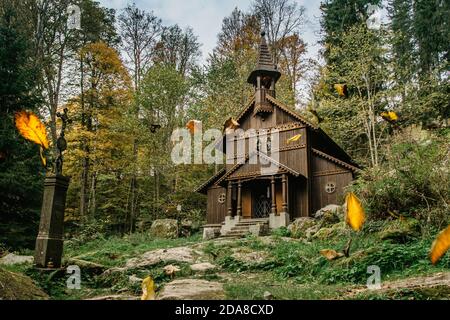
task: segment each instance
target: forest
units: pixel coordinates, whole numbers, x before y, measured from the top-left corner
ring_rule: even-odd
[[[255,93],[247,78],[256,65],[262,29],[281,75],[277,85],[277,99],[323,130],[354,159],[361,169],[348,190],[359,197],[367,215],[368,225],[376,229],[386,222],[413,221],[419,232],[411,250],[427,250],[436,235],[450,224],[450,73],[449,64],[450,32],[450,2],[422,0],[320,0],[320,17],[313,17],[295,0],[253,0],[247,11],[237,7],[223,19],[215,48],[202,60],[202,44],[193,29],[167,24],[152,11],[146,11],[131,3],[119,11],[110,9],[93,0],[0,0],[0,252],[28,252],[34,248],[39,223],[45,175],[52,171],[58,155],[57,142],[62,123],[58,114],[68,111],[63,173],[70,178],[64,220],[65,239],[69,241],[67,252],[74,254],[75,247],[93,241],[113,246],[120,238],[139,242],[155,219],[168,218],[205,224],[206,197],[194,190],[223,167],[216,164],[174,164],[171,158],[172,132],[192,120],[201,121],[204,130],[215,128],[222,130],[225,120],[238,115]],[[49,142],[46,148],[24,139],[16,128],[15,116],[22,111],[33,112],[45,126]],[[320,21],[319,57],[308,55],[309,46],[303,37],[311,18]],[[338,281],[358,282],[362,279],[360,271],[344,276],[334,269],[321,273]],[[80,28],[70,28],[67,8],[75,4],[81,9]],[[300,277],[300,265],[289,268],[277,265],[272,268],[282,278]],[[226,257],[219,264],[228,270],[244,272],[250,268]],[[383,11],[385,16],[382,24],[372,23],[371,7]],[[276,253],[280,262],[297,248],[287,244]],[[255,298],[233,288],[226,297]],[[220,256],[221,250],[208,244],[206,253]],[[450,259],[441,261],[440,271],[449,269]],[[418,255],[404,256],[406,266]],[[287,236],[288,230],[278,230],[278,236]],[[157,240],[147,248],[156,249]],[[381,254],[378,261],[385,261]]]

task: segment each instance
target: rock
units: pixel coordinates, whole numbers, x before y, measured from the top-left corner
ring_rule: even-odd
[[[48,295],[43,291],[37,287],[34,283],[32,279],[24,275],[0,269],[0,300],[45,300],[49,299]]]
[[[324,249],[320,251],[320,254],[326,258],[326,259],[330,261],[335,260],[344,256],[344,254],[331,249]]]
[[[196,257],[202,254],[199,252],[187,247],[176,247],[178,248],[161,249],[150,251],[143,254],[139,257],[130,259],[126,262],[125,269],[131,269],[152,266],[161,262],[178,262],[195,263]]]
[[[104,296],[100,296],[87,299],[84,300],[88,300],[99,301],[110,300],[140,300],[140,297],[136,296],[126,295],[106,295]]]
[[[221,283],[217,282],[212,282],[204,280],[196,279],[184,279],[180,280],[176,280],[166,284],[164,288],[156,299],[161,300],[221,300],[225,299],[225,295],[223,287]]]
[[[176,273],[181,271],[181,269],[177,266],[172,265],[168,265],[163,268],[163,269],[166,275],[168,275],[172,277],[175,276]]]
[[[178,226],[178,221],[174,219],[160,219],[154,221],[150,229],[150,235],[157,238],[172,239],[178,238],[179,231]]]
[[[305,234],[306,239],[309,240],[312,238],[314,234],[316,234],[319,230],[320,229],[320,225],[318,224],[306,229]]]
[[[193,223],[191,220],[183,219],[180,225],[180,233],[182,237],[190,237],[193,232]]]
[[[343,207],[338,205],[332,204],[330,204],[322,208],[317,211],[316,212],[314,216],[317,219],[321,219],[325,222],[329,224],[333,224],[343,220],[344,216],[344,212]]]
[[[92,274],[100,274],[104,272],[107,268],[103,265],[92,262],[74,258],[70,258],[67,262],[68,265],[76,265],[80,268],[82,272],[86,272]]]
[[[205,272],[211,270],[213,270],[217,268],[217,266],[207,262],[203,263],[200,263],[191,265],[190,267],[192,271],[197,272]]]
[[[316,226],[317,222],[315,219],[308,217],[302,217],[294,220],[287,228],[290,232],[293,237],[296,238],[306,238],[306,230],[307,230],[312,227]]]
[[[230,256],[235,259],[245,263],[254,264],[262,263],[270,257],[268,253],[264,251],[245,251],[240,248],[237,248],[233,249],[234,253]]]
[[[325,227],[318,230],[312,237],[313,239],[317,239],[324,240],[332,238],[341,236],[345,236],[348,232],[347,233],[348,229],[346,226],[345,222],[342,222],[335,224],[330,227]]]
[[[263,295],[263,299],[266,300],[273,300],[274,298],[274,296],[269,291],[265,291]]]
[[[140,278],[135,275],[131,275],[130,277],[129,275],[129,279],[130,283],[135,284],[139,283],[140,284],[142,283],[143,279]]]
[[[415,219],[410,218],[408,219],[398,219],[390,222],[379,232],[379,236],[381,240],[387,240],[396,243],[405,243],[412,239],[417,238],[420,234],[420,225],[419,221]]]
[[[34,259],[33,256],[28,256],[16,255],[13,253],[9,253],[0,259],[0,265],[12,265],[16,264],[33,263]]]
[[[216,238],[220,236],[220,227],[204,227],[203,232],[203,240],[211,240]]]

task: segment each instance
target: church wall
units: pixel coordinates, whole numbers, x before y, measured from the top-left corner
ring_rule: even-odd
[[[335,204],[339,205],[343,203],[344,199],[344,188],[350,184],[353,179],[353,175],[351,171],[326,159],[324,159],[318,156],[313,156],[313,169],[312,192],[312,208],[314,212],[324,207],[329,204]],[[326,188],[328,184],[334,184],[335,187],[335,191],[331,193],[327,192]]]

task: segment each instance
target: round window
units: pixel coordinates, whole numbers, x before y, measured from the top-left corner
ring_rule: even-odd
[[[334,193],[336,189],[336,186],[334,182],[330,182],[325,185],[325,191],[330,194]]]
[[[222,194],[219,194],[218,198],[218,202],[222,204],[225,203],[226,196],[225,193],[220,193]]]

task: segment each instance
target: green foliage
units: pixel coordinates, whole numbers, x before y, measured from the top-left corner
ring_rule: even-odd
[[[281,227],[281,228],[276,229],[272,231],[272,235],[278,236],[281,237],[287,237],[291,236],[291,234],[289,230],[285,227]]]
[[[350,189],[360,195],[371,218],[378,219],[390,217],[389,212],[399,215],[414,217],[421,220],[422,224],[429,224],[439,227],[446,226],[450,221],[450,213],[448,209],[448,204],[450,197],[450,180],[448,170],[448,150],[450,145],[447,137],[439,137],[431,135],[422,139],[415,140],[406,135],[397,134],[393,144],[386,149],[386,163],[378,167],[365,169]]]
[[[353,26],[364,22],[368,17],[366,7],[368,4],[377,5],[381,4],[381,0],[352,0],[344,2],[339,0],[329,0],[322,2],[320,8],[322,12],[321,26],[325,34],[323,41],[327,49],[324,54],[325,57],[328,63],[339,63],[341,59],[346,59],[345,56],[336,57],[338,56],[330,57],[328,49],[332,46],[336,46],[338,47],[344,42],[342,38],[345,33]]]
[[[39,157],[39,148],[21,137],[15,128],[14,119],[14,112],[26,109],[36,112],[39,105],[39,100],[35,91],[37,71],[31,63],[30,41],[21,33],[17,18],[12,8],[8,8],[4,14],[0,16],[0,133],[0,202],[1,206],[0,223],[0,242],[14,248],[33,247],[38,226],[40,205],[42,198],[42,188],[44,175],[42,166]]]

